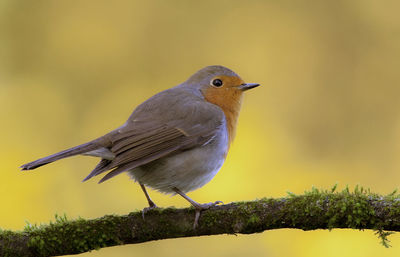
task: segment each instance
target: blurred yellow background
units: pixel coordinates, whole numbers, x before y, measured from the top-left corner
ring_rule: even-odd
[[[317,1],[208,1],[98,1],[74,0],[54,1],[2,0],[0,4],[0,164],[0,227],[4,229],[22,229],[26,220],[32,223],[47,223],[57,213],[73,217],[97,217],[112,213],[123,214],[145,207],[147,203],[139,186],[123,174],[106,183],[97,186],[97,177],[85,183],[80,182],[98,162],[95,158],[77,157],[61,161],[30,172],[21,173],[18,168],[21,164],[95,138],[123,124],[134,107],[157,92],[183,82],[195,71],[207,65],[220,64],[233,69],[247,82],[257,82],[263,86],[246,93],[235,141],[225,164],[218,175],[208,185],[188,195],[200,202],[250,200],[263,197],[282,197],[289,191],[301,193],[312,186],[327,188],[338,182],[339,187],[361,185],[384,195],[399,186],[400,176],[400,28],[400,1],[347,0]],[[306,257],[333,256],[400,256],[400,235],[390,236],[393,247],[385,250],[371,231],[332,230],[306,232],[286,229],[245,236],[218,236],[168,240],[104,249],[80,256],[287,256]],[[150,190],[150,195],[159,206],[189,206],[181,197],[169,197]]]

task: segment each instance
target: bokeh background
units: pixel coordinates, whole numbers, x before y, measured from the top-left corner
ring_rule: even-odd
[[[26,221],[33,223],[47,223],[56,213],[74,217],[93,218],[113,213],[122,214],[145,207],[147,203],[139,187],[124,174],[98,186],[96,178],[84,183],[80,182],[98,161],[89,157],[77,157],[61,161],[23,174],[17,169],[21,164],[95,138],[122,124],[137,105],[155,93],[184,81],[195,71],[207,65],[222,64],[234,70],[247,81],[261,83],[263,87],[247,92],[239,121],[237,136],[227,160],[219,174],[206,186],[189,195],[200,202],[250,200],[263,197],[283,197],[288,190],[298,194],[312,187],[328,188],[338,182],[340,188],[359,184],[381,194],[389,193],[399,186],[400,176],[400,31],[399,0],[271,1],[208,1],[138,1],[66,0],[55,1],[1,0],[0,5],[0,204],[0,227],[4,229],[22,229]],[[135,245],[107,248],[80,256],[294,256],[298,257],[323,256],[400,256],[400,235],[390,236],[393,247],[385,250],[371,231],[336,230],[307,232],[284,229],[245,236],[219,236],[166,240]],[[158,205],[183,207],[188,205],[181,197],[169,197],[150,190],[151,196]]]

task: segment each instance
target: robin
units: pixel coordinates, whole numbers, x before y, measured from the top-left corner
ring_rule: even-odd
[[[179,194],[189,202],[196,209],[194,227],[197,226],[201,211],[223,202],[218,201],[204,204],[200,204],[188,197],[186,193],[201,187],[210,181],[217,173],[225,161],[230,145],[234,138],[239,113],[244,92],[260,85],[253,83],[246,83],[235,73],[231,70],[222,66],[208,66],[198,71],[186,81],[179,85],[156,94],[138,106],[123,125],[105,135],[94,140],[20,166],[21,170],[31,170],[52,162],[68,157],[79,155],[86,155],[100,157],[100,161],[94,169],[83,181],[103,173],[108,172],[99,182],[99,184],[121,173],[126,172],[140,185],[147,199],[149,206],[143,210],[143,216],[146,211],[157,207],[147,192],[146,186],[166,194]]]

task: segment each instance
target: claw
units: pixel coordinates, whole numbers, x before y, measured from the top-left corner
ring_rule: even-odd
[[[148,207],[145,207],[142,211],[142,217],[144,221],[145,219],[145,213],[153,209],[158,208],[158,206],[154,204]]]
[[[198,222],[200,217],[201,211],[209,209],[211,207],[215,206],[219,204],[223,204],[223,202],[221,201],[214,201],[216,202],[212,202],[203,204],[198,204],[194,206],[195,208],[196,213],[195,214],[195,220],[193,225],[193,229],[196,229],[198,226]]]
[[[196,229],[198,225],[198,221],[200,217],[201,211],[204,210],[208,209],[219,204],[223,204],[223,202],[222,201],[218,201],[204,204],[200,204],[193,200],[184,193],[177,188],[175,187],[171,189],[176,192],[176,193],[180,195],[189,202],[194,207],[196,212],[195,215],[195,220],[193,226],[194,231]]]

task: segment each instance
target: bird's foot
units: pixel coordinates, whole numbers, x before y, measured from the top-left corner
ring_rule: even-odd
[[[145,219],[145,213],[146,213],[151,210],[157,208],[159,208],[156,204],[152,203],[149,207],[145,207],[142,211],[142,217],[144,221]]]
[[[193,205],[195,209],[195,220],[193,225],[193,229],[196,229],[198,225],[198,222],[200,217],[201,211],[209,209],[211,207],[215,206],[219,204],[223,204],[223,202],[221,201],[215,201],[217,202],[212,202],[203,204],[199,204],[199,203]]]

